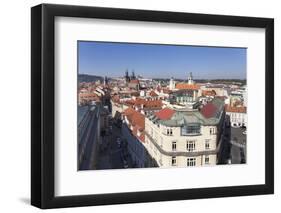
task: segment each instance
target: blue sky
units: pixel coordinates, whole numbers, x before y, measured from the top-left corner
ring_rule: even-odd
[[[102,76],[115,77],[123,76],[126,70],[130,72],[134,69],[136,75],[140,75],[146,78],[168,78],[172,77],[177,78],[186,79],[189,73],[192,72],[195,79],[227,79],[231,78],[242,79],[246,79],[246,54],[247,50],[244,48],[228,48],[209,47],[193,46],[171,45],[145,44],[125,43],[78,41],[78,72],[81,74],[89,74]]]

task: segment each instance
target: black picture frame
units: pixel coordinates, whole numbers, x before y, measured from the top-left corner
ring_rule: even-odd
[[[42,4],[31,8],[31,115],[31,204],[37,207],[45,209],[50,208],[85,206],[113,204],[132,203],[162,201],[205,198],[214,198],[223,197],[268,194],[274,193],[274,20],[270,18],[263,18],[184,13],[171,12],[107,8],[97,7],[74,6],[46,4]],[[55,108],[54,62],[55,58],[54,49],[54,21],[57,16],[109,19],[153,22],[230,26],[258,28],[264,28],[266,33],[265,63],[265,104],[266,125],[265,133],[265,184],[259,185],[235,186],[230,186],[210,188],[188,189],[138,192],[105,194],[64,196],[58,197],[54,196],[55,183],[54,158]]]

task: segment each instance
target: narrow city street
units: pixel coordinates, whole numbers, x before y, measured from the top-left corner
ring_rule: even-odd
[[[246,163],[246,134],[242,134],[245,130],[245,129],[238,127],[239,128],[230,127],[226,127],[225,133],[223,137],[223,139],[222,146],[219,158],[219,164],[237,164]]]
[[[100,147],[100,150],[98,162],[98,168],[96,169],[119,169],[127,167],[128,168],[132,167],[131,164],[130,156],[128,154],[127,148],[122,138],[121,128],[114,124],[112,124],[112,128],[109,128],[106,135],[102,137],[102,141],[103,141]],[[120,143],[119,145],[117,141],[119,137]]]
[[[246,130],[245,129],[239,128],[233,128],[232,126],[231,133],[231,141],[230,139],[231,147],[231,154],[230,152],[231,159],[231,163],[233,164],[237,164],[246,163],[246,135],[242,133]]]

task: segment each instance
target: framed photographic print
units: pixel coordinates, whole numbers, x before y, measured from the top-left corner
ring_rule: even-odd
[[[244,17],[156,11],[120,9],[93,7],[43,4],[31,8],[31,18],[32,82],[31,199],[32,205],[42,208],[51,208],[98,205],[236,196],[270,194],[274,191],[274,20],[269,18]]]

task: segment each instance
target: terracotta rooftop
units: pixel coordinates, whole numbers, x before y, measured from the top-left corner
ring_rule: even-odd
[[[211,90],[203,90],[202,93],[203,96],[216,96],[216,92],[213,90],[209,91]]]
[[[128,83],[133,83],[138,84],[139,82],[139,80],[135,79],[133,80],[132,80]]]
[[[197,84],[193,84],[183,83],[179,83],[177,84],[176,85],[176,89],[183,89],[198,90],[200,88]]]
[[[131,96],[140,96],[140,93],[136,91],[132,91],[131,94]]]
[[[134,126],[138,126],[139,128],[139,129],[143,130],[145,125],[145,116],[139,112],[134,110],[134,109],[130,107],[128,108],[124,111],[124,115],[128,117],[127,118],[130,122],[130,124]]]
[[[131,116],[135,111],[133,108],[129,107],[125,110],[124,110],[123,114],[126,116]]]
[[[140,98],[138,98],[134,100],[133,99],[129,100],[128,99],[125,103],[132,106],[143,106],[143,108],[161,108],[162,106],[162,101],[160,100],[147,100]]]
[[[140,99],[136,99],[135,104],[135,105],[139,106],[143,105],[144,108],[149,108],[162,107],[162,101],[160,100],[150,100]]]
[[[174,110],[167,108],[165,108],[155,113],[155,117],[156,116],[161,120],[167,120],[171,119],[171,118],[175,112]]]
[[[151,91],[149,95],[152,97],[157,97],[158,95],[154,92],[156,91]]]
[[[202,115],[206,118],[210,118],[214,116],[217,111],[217,109],[215,105],[212,103],[210,102],[208,103],[202,108],[200,112],[201,112]]]
[[[144,135],[145,123],[145,116],[139,112],[136,111],[132,108],[130,107],[126,109],[123,114],[126,116],[129,122],[129,129],[131,126],[133,127],[132,130],[133,135],[143,142],[145,141],[144,138],[145,137]],[[140,134],[137,133],[139,132]]]
[[[246,113],[247,109],[248,108],[244,106],[240,107],[233,107],[229,105],[225,105],[225,108],[226,112],[230,112],[241,113]]]
[[[99,96],[95,93],[79,93],[79,96],[82,97],[97,97]]]
[[[167,89],[164,88],[163,91],[163,93],[167,94],[171,94],[173,92],[171,90]]]

